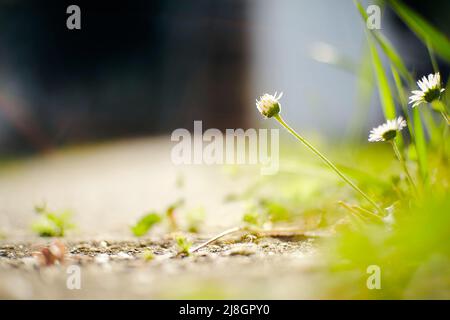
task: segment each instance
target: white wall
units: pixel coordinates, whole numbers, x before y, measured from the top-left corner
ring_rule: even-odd
[[[352,0],[317,0],[313,1],[301,0],[258,0],[249,2],[249,11],[251,24],[250,33],[252,52],[252,93],[258,95],[266,92],[283,91],[282,112],[295,127],[330,135],[342,133],[349,124],[356,105],[356,77],[350,73],[312,59],[311,54],[311,47],[318,42],[330,43],[337,51],[358,61],[362,51],[365,39],[363,23]],[[379,110],[371,107],[371,112],[378,114]]]

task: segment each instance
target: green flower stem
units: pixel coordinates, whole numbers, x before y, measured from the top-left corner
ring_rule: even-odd
[[[447,125],[450,125],[450,121],[447,110],[446,104],[444,104],[441,100],[437,99],[430,103],[431,108],[435,111],[440,113],[445,121]]]
[[[410,174],[405,161],[397,145],[394,140],[392,140],[390,141],[392,145],[394,152],[401,165],[407,176],[408,180],[410,183],[415,193],[417,193],[417,189],[413,179],[412,180],[412,176]]]
[[[446,122],[447,125],[450,125],[450,120],[448,116],[445,111],[442,111],[441,114],[443,118]]]
[[[377,203],[373,200],[366,194],[348,178],[329,160],[320,152],[306,140],[301,136],[294,130],[283,120],[279,114],[273,117],[288,131],[296,138],[300,141],[329,166],[336,174],[356,191],[360,194],[374,206],[380,214],[384,211],[377,205]]]

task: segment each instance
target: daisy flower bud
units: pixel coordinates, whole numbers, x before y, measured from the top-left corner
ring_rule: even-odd
[[[283,95],[282,91],[277,97],[277,93],[276,91],[274,95],[267,94],[267,93],[262,96],[261,96],[259,100],[256,100],[256,106],[259,111],[264,117],[269,118],[270,118],[279,114],[280,112],[280,106],[279,100],[282,96]]]
[[[299,134],[285,122],[283,118],[279,115],[280,111],[280,105],[279,100],[282,96],[281,92],[279,96],[276,92],[273,96],[268,94],[264,94],[259,100],[256,100],[256,105],[261,114],[267,118],[271,118],[272,117],[276,120],[291,134],[299,141],[303,144],[312,152],[322,160],[332,170],[344,181],[356,191],[371,203],[377,210],[381,214],[383,211],[383,209],[379,207],[377,203],[373,200],[348,178],[327,158],[317,149],[303,137]],[[192,250],[195,251],[196,249]]]
[[[401,117],[396,118],[398,119],[389,120],[385,123],[375,128],[373,128],[370,132],[368,141],[371,142],[385,141],[389,141],[395,138],[398,132],[400,132],[403,128],[407,126],[406,121]]]
[[[428,78],[424,75],[421,80],[417,81],[417,85],[419,86],[420,90],[413,90],[411,96],[409,97],[410,101],[409,103],[412,104],[412,107],[415,107],[423,103],[430,103],[439,98],[441,94],[445,89],[441,88],[441,82],[440,73],[430,74],[429,73]]]

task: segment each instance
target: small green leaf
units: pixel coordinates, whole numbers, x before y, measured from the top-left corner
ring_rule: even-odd
[[[258,226],[260,225],[260,217],[258,213],[254,211],[250,211],[245,213],[242,218],[243,222],[247,223],[251,225]]]
[[[262,206],[266,209],[267,215],[270,221],[273,222],[289,221],[292,217],[292,216],[289,210],[283,205],[279,203],[270,201],[262,201]]]
[[[67,210],[60,213],[54,212],[47,209],[46,204],[42,206],[35,206],[35,212],[40,215],[40,219],[32,224],[32,230],[42,237],[64,237],[67,230],[74,229],[76,225],[71,222],[72,214],[71,212]]]
[[[146,261],[150,261],[154,259],[155,257],[152,251],[151,251],[147,249],[148,250],[145,250],[142,254],[143,259]]]
[[[132,226],[131,229],[134,235],[139,237],[144,235],[148,233],[148,232],[153,226],[161,221],[161,217],[159,214],[155,213],[152,212],[140,218],[135,225]]]
[[[186,237],[182,236],[183,235],[179,235],[176,237],[176,241],[178,248],[178,253],[181,254],[189,255],[190,253],[189,251],[192,245],[192,243],[187,240]]]

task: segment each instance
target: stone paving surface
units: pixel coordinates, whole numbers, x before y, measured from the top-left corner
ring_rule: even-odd
[[[188,239],[197,244],[214,233],[239,224],[244,207],[243,203],[223,201],[231,189],[234,193],[248,186],[248,181],[229,174],[222,167],[194,166],[174,166],[170,160],[171,143],[168,137],[139,139],[70,149],[4,166],[0,171],[0,231],[4,239],[0,241],[0,298],[17,299],[94,298],[308,298],[320,296],[313,286],[321,268],[313,239],[262,238],[252,242],[243,241],[238,234],[211,245],[188,257],[179,256],[172,235],[165,230],[153,230],[150,236],[138,239],[130,234],[129,225],[148,210],[162,210],[180,198],[185,199],[185,208],[202,206],[207,214],[200,235],[187,234]],[[60,264],[44,267],[38,266],[32,254],[52,241],[37,237],[31,233],[30,224],[36,217],[33,207],[44,202],[52,209],[71,209],[78,229],[62,240],[66,250],[65,260]],[[66,286],[68,265],[81,265],[82,285],[80,290],[69,290]],[[144,250],[151,250],[155,257],[147,262],[143,257]]]

